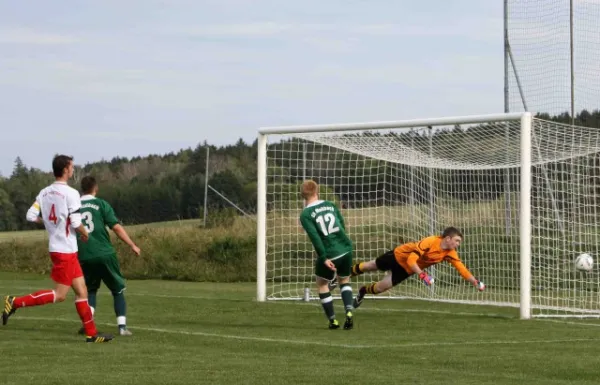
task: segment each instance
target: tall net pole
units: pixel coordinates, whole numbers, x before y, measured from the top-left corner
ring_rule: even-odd
[[[508,0],[504,0],[504,15],[503,19],[504,39],[504,112],[506,113],[510,112],[509,85],[509,56],[508,47],[509,49],[508,41]],[[510,177],[510,169],[505,169],[505,182],[504,186],[505,196],[505,235],[510,236],[512,226],[511,213],[511,200]],[[505,134],[506,145],[508,150],[510,144],[510,127],[507,123]],[[510,155],[507,150],[507,160]]]
[[[575,123],[575,87],[574,89],[575,82],[574,59],[574,27],[573,0],[570,0],[570,18],[569,22],[570,28],[570,81],[571,115],[571,124],[574,125]]]

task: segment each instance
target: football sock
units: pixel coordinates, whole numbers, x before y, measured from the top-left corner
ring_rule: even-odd
[[[376,284],[378,283],[373,283],[371,284],[366,286],[365,289],[367,294],[378,294],[378,292],[376,290]]]
[[[124,294],[121,292],[113,295],[114,305],[114,310],[117,317],[117,323],[120,328],[126,328],[126,303]]]
[[[350,275],[355,276],[360,275],[364,273],[362,270],[361,265],[363,264],[362,262],[360,263],[354,264],[352,267],[352,274]]]
[[[24,296],[15,298],[12,306],[16,309],[23,307],[44,305],[55,301],[55,294],[54,290],[41,290],[34,293]]]
[[[90,307],[92,314],[93,315],[94,315],[97,302],[97,292],[88,292],[88,304]]]
[[[330,292],[326,292],[328,293],[319,293],[319,297],[321,302],[321,304],[327,317],[330,321],[335,319],[335,316],[333,302],[333,297],[332,297]]]
[[[75,303],[76,309],[82,322],[86,335],[92,337],[97,335],[97,330],[95,325],[90,307],[87,300],[83,299],[84,300],[76,300]]]
[[[353,309],[353,304],[352,306],[353,300],[352,288],[350,284],[351,283],[345,283],[340,286],[341,295],[344,306],[346,312],[354,310]]]
[[[92,312],[92,314],[93,316],[96,311],[96,296],[97,292],[93,291],[88,291],[88,305],[90,305],[90,309]]]

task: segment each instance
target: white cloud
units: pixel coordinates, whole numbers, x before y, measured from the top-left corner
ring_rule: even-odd
[[[20,44],[43,45],[72,44],[81,41],[77,38],[70,36],[48,33],[44,33],[25,28],[0,28],[0,44]]]

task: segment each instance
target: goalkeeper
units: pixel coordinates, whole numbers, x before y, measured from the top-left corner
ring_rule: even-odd
[[[462,234],[457,228],[447,227],[440,236],[429,236],[418,242],[400,245],[393,250],[389,251],[372,261],[354,264],[352,268],[352,277],[371,271],[391,271],[382,280],[360,288],[358,294],[354,300],[354,309],[360,306],[366,294],[381,294],[402,282],[415,273],[426,286],[433,285],[433,278],[425,272],[426,268],[444,261],[449,262],[460,274],[466,280],[470,282],[480,291],[486,290],[484,283],[476,279],[459,259],[456,249],[460,244],[463,238]]]
[[[132,252],[139,256],[141,251],[131,239],[117,218],[113,209],[108,202],[96,197],[98,190],[98,185],[94,177],[86,176],[81,181],[82,194],[81,199],[81,211],[82,221],[89,234],[88,242],[83,242],[78,238],[79,253],[78,257],[82,268],[88,292],[88,300],[93,313],[96,306],[97,291],[103,281],[111,292],[113,297],[114,310],[116,315],[119,335],[124,336],[132,335],[131,331],[127,329],[126,318],[126,305],[124,293],[126,287],[124,278],[121,272],[115,249],[111,242],[107,227],[113,230],[115,234],[131,248]]]
[[[315,272],[320,301],[324,311],[329,321],[329,329],[338,329],[340,326],[335,316],[333,301],[330,291],[329,284],[337,277],[339,281],[341,294],[346,314],[344,329],[348,330],[353,328],[352,301],[353,301],[352,288],[350,284],[353,250],[351,241],[346,234],[344,220],[339,210],[334,203],[319,199],[318,194],[319,188],[316,182],[308,180],[301,185],[301,194],[305,202],[305,206],[300,216],[300,222],[312,243],[318,255],[315,264]]]

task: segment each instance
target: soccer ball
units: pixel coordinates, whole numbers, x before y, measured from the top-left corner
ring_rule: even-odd
[[[577,270],[584,271],[591,271],[593,267],[593,259],[589,254],[585,253],[583,253],[578,256],[575,261],[575,266]]]

